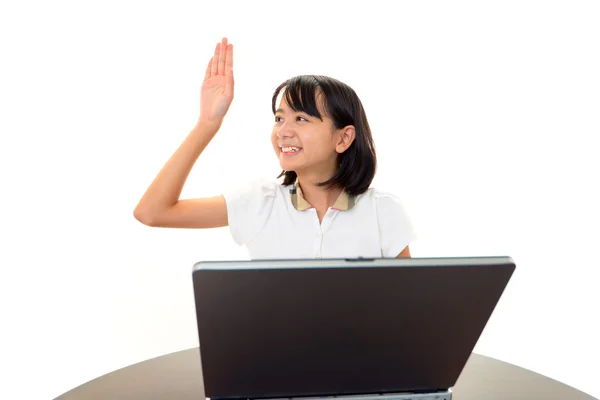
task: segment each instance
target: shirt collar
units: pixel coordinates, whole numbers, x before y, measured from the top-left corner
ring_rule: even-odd
[[[292,186],[290,190],[290,198],[293,206],[299,211],[303,211],[314,207],[304,198],[301,189],[297,179]],[[349,195],[344,189],[342,191],[331,208],[336,210],[347,211],[353,208],[356,202],[356,196]]]

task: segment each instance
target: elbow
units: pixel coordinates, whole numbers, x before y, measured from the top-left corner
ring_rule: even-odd
[[[152,227],[153,225],[153,219],[150,213],[144,211],[136,207],[133,212],[133,215],[136,220],[144,225]]]

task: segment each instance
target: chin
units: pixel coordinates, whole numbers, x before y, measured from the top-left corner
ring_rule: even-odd
[[[278,154],[279,164],[282,169],[286,171],[296,171],[303,168],[306,161],[301,159],[303,158],[295,157],[282,157],[281,154]]]
[[[280,166],[283,170],[288,171],[294,171],[295,169],[294,165],[291,164],[293,163],[285,162],[280,162]]]

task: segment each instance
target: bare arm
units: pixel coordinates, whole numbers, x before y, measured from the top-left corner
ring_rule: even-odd
[[[228,225],[226,204],[223,196],[195,199],[180,200],[181,192],[192,168],[201,154],[218,131],[233,98],[232,46],[227,44],[225,37],[216,47],[214,56],[208,64],[201,92],[201,110],[198,122],[180,146],[163,167],[146,191],[134,211],[134,218],[146,225],[156,227],[183,228],[211,228]]]
[[[146,225],[156,227],[183,228],[208,228],[226,226],[228,222],[225,201],[223,196],[195,199],[179,200],[180,194],[192,168],[200,155],[218,130],[218,126],[207,124],[198,124],[190,133],[181,145],[166,163],[144,194],[134,211],[134,218]]]
[[[409,246],[406,246],[403,251],[396,256],[396,258],[411,258],[411,256]]]

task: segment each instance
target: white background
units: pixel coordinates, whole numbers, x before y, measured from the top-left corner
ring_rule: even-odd
[[[198,114],[200,84],[215,45],[225,34],[235,46],[236,96],[221,131],[199,160],[183,192],[184,197],[214,195],[256,177],[274,177],[280,172],[268,140],[273,120],[270,110],[271,93],[280,82],[293,75],[314,73],[333,76],[355,87],[364,104],[374,133],[380,164],[374,185],[400,195],[418,230],[419,240],[412,245],[413,256],[512,255],[518,268],[475,351],[536,371],[600,397],[598,267],[599,230],[600,36],[600,7],[596,1],[408,2],[257,1],[95,2],[24,2],[3,2],[0,11],[1,71],[0,101],[1,331],[2,392],[9,399],[49,399],[98,376],[133,363],[198,345],[190,274],[194,261],[245,258],[247,254],[233,244],[226,229],[203,231],[147,228],[133,219],[132,211],[149,183],[191,129]]]

